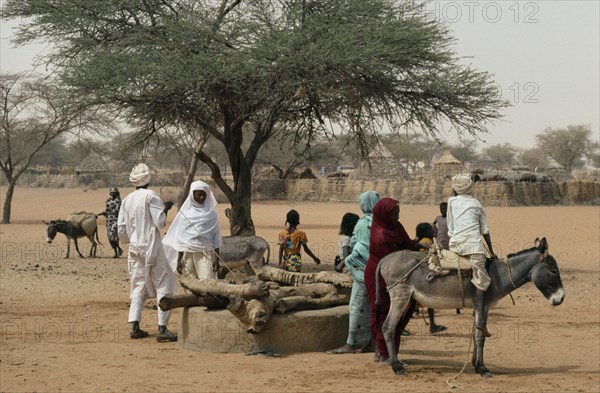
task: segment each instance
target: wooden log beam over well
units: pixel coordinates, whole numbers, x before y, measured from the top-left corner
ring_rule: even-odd
[[[211,309],[224,309],[229,303],[229,298],[207,294],[197,295],[193,293],[186,293],[188,294],[168,295],[161,298],[158,304],[162,311],[166,311],[178,308],[193,307],[202,306]]]
[[[314,273],[300,273],[290,272],[280,269],[268,266],[264,266],[256,272],[258,279],[265,281],[274,281],[280,284],[284,285],[299,286],[307,284],[322,283],[329,283],[339,287],[350,288],[352,287],[352,280],[350,276],[346,274],[334,272],[325,271]]]
[[[217,296],[232,297],[240,297],[244,299],[253,299],[268,296],[269,291],[265,283],[259,280],[255,280],[244,284],[230,284],[221,280],[214,280],[210,279],[206,280],[201,280],[189,274],[184,274],[179,277],[179,281],[183,287],[199,295],[208,293]]]

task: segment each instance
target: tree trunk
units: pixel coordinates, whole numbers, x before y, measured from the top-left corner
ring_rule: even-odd
[[[330,293],[321,298],[311,298],[303,296],[281,297],[286,295],[286,291],[271,291],[270,296],[259,299],[245,300],[239,297],[233,298],[227,308],[236,317],[246,326],[246,331],[252,333],[257,333],[263,330],[274,311],[281,313],[298,310],[321,309],[347,304],[349,301],[349,294]]]
[[[271,292],[275,292],[279,298],[296,297],[298,296],[314,298],[319,298],[324,297],[330,294],[335,294],[337,291],[334,285],[326,283],[316,283],[314,284],[307,284],[302,286],[296,287],[287,286],[281,287],[277,289],[272,289]]]
[[[164,311],[180,308],[202,306],[211,309],[225,309],[229,304],[231,299],[221,295],[204,292],[200,294],[197,292],[177,295],[167,295],[161,298],[159,302],[159,307]],[[270,293],[271,301],[277,301],[280,299],[287,300],[287,298],[305,297],[310,298],[324,298],[330,295],[337,295],[344,296],[345,301],[341,298],[342,304],[347,304],[349,300],[347,294],[338,294],[334,285],[323,283],[309,284],[298,287],[280,287],[273,282],[265,282],[266,287],[270,289]],[[297,300],[294,304],[299,304]]]
[[[250,282],[246,284],[229,284],[223,281],[217,280],[201,280],[188,274],[184,274],[179,277],[179,281],[182,286],[200,296],[204,294],[210,294],[215,296],[232,297],[240,297],[244,299],[251,299],[264,297],[268,296],[269,292],[264,282],[258,280]]]
[[[313,283],[329,283],[344,288],[352,288],[352,279],[348,275],[341,273],[324,271],[316,273],[298,273],[290,272],[280,269],[268,266],[264,266],[256,272],[258,278],[264,281],[274,281],[280,284],[296,286]]]
[[[280,299],[275,302],[274,311],[278,313],[284,313],[296,310],[304,310],[321,309],[343,305],[347,305],[349,302],[349,295],[345,294],[331,293],[321,298],[311,298],[303,296],[299,296],[285,297]]]
[[[9,182],[7,178],[8,185],[5,196],[5,200],[3,205],[2,224],[9,224],[11,217],[11,207],[16,181],[17,180],[10,181]]]
[[[164,296],[159,303],[160,308],[165,311],[180,307],[204,306],[210,308],[218,308],[225,307],[246,326],[246,332],[257,333],[263,330],[274,310],[280,313],[296,310],[313,309],[320,309],[349,303],[348,283],[352,283],[345,274],[324,272],[313,274],[290,273],[277,269],[270,268],[259,270],[259,275],[250,277],[251,282],[236,285],[217,280],[200,280],[188,274],[180,275],[179,280],[183,287],[193,292],[192,294]],[[276,277],[281,281],[291,281],[297,285],[307,283],[306,285],[291,287],[278,287],[277,283],[270,281],[260,281],[261,272],[263,276]],[[338,294],[338,289],[343,292]]]
[[[198,162],[200,158],[200,153],[207,140],[206,136],[198,141],[197,145],[194,152],[191,157],[190,164],[181,195],[177,202],[179,209],[187,197],[191,184],[194,180],[195,175],[197,170]]]
[[[230,211],[228,215],[230,223],[230,231],[232,236],[255,236],[255,228],[251,216],[251,202],[252,190],[251,167],[243,165],[235,170],[234,183],[234,189],[231,189],[220,173],[220,169],[216,163],[207,155],[203,152],[199,152],[197,157],[211,169],[211,177],[228,199],[231,205]],[[230,162],[233,172],[234,164]]]
[[[231,236],[255,236],[255,229],[251,215],[251,199],[249,196],[251,192],[251,186],[247,185],[248,194],[246,195],[236,190],[235,194],[235,198],[229,213],[230,228]],[[251,179],[248,179],[248,183],[250,183]]]
[[[246,327],[246,331],[252,333],[257,333],[263,330],[272,314],[274,306],[274,302],[272,296],[259,299],[253,299],[249,301],[243,299],[239,297],[232,298],[227,308],[230,312],[242,322]]]
[[[252,142],[245,155],[242,149],[243,137],[243,129],[245,122],[244,116],[236,117],[229,107],[224,110],[224,144],[226,148],[234,182],[233,195],[231,202],[230,223],[231,236],[255,236],[255,228],[251,216],[252,180],[252,175],[251,171],[256,157],[256,140]]]
[[[202,306],[211,309],[225,309],[229,303],[229,298],[218,296],[214,296],[210,294],[202,294],[201,296],[191,293],[186,294],[172,295],[162,296],[158,304],[162,311],[166,311],[178,308]]]

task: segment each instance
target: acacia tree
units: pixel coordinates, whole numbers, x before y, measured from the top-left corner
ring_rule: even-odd
[[[472,162],[476,161],[480,158],[477,152],[477,146],[478,142],[473,139],[460,139],[458,143],[454,145],[450,146],[449,150],[453,156],[463,163]]]
[[[483,150],[484,154],[485,154],[496,163],[502,165],[508,165],[513,164],[515,160],[515,156],[517,152],[517,148],[512,145],[508,143],[498,144],[492,145],[488,147]]]
[[[56,85],[53,81],[41,77],[24,74],[0,74],[0,167],[8,184],[6,190],[2,213],[2,223],[10,223],[12,198],[17,181],[34,162],[35,158],[44,148],[61,136],[69,132],[77,132],[93,126],[96,130],[100,130],[99,126],[105,127],[110,123],[102,116],[97,111],[73,102],[69,93],[69,89]]]
[[[230,226],[234,234],[254,234],[251,216],[251,170],[263,145],[278,134],[285,134],[298,145],[311,146],[325,138],[334,138],[341,133],[357,141],[358,154],[366,155],[369,150],[366,135],[381,135],[383,130],[411,127],[425,134],[436,135],[440,127],[449,125],[460,133],[474,134],[486,131],[487,122],[500,118],[500,111],[506,104],[499,96],[490,75],[464,66],[451,48],[452,39],[446,27],[432,18],[418,3],[411,0],[117,0],[7,0],[1,15],[5,18],[26,18],[18,31],[16,43],[25,43],[38,39],[52,42],[54,50],[47,59],[68,83],[87,96],[92,94],[98,102],[117,105],[128,110],[130,116],[146,123],[150,131],[162,126],[184,125],[188,129],[200,129],[225,146],[233,176],[232,185],[225,181],[217,164],[200,148],[194,155],[211,169],[212,177],[231,203]],[[252,137],[245,143],[244,134]]]
[[[575,168],[583,165],[582,157],[592,158],[595,151],[598,147],[598,143],[591,140],[591,128],[587,125],[570,125],[565,128],[547,128],[543,133],[536,135],[536,139],[538,146],[544,153],[553,157],[557,162],[563,166],[569,174]]]
[[[335,160],[336,154],[328,143],[315,143],[311,146],[301,145],[289,139],[282,139],[272,138],[267,142],[263,146],[255,163],[268,166],[275,170],[279,179],[286,179],[298,168],[309,165],[314,162],[325,158],[329,158]]]
[[[533,147],[535,148],[526,149],[519,153],[519,162],[524,165],[534,168],[543,165],[546,161],[543,151],[537,147]]]
[[[406,133],[398,135],[392,135],[382,138],[388,148],[395,156],[400,158],[411,165],[412,169],[416,169],[419,162],[429,165],[435,155],[448,147],[439,141],[420,134],[412,134]]]

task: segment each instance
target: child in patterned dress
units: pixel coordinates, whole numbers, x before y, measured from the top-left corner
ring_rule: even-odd
[[[314,255],[307,245],[308,240],[305,232],[296,228],[300,225],[300,218],[299,213],[295,210],[290,210],[286,216],[286,223],[287,229],[280,232],[278,241],[279,247],[279,259],[278,257],[279,266],[288,271],[293,272],[300,272],[302,265],[301,247],[314,260],[317,265],[320,264],[320,259]]]

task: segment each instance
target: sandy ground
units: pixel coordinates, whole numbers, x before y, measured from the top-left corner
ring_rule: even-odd
[[[128,306],[128,281],[125,258],[113,259],[106,237],[104,218],[100,218],[101,258],[64,258],[66,239],[60,235],[55,243],[47,244],[43,220],[64,218],[72,211],[86,210],[97,212],[103,210],[107,190],[17,188],[15,195],[11,225],[1,225],[0,307],[1,319],[0,391],[135,392],[139,391],[208,392],[250,391],[259,392],[301,391],[305,392],[396,391],[426,392],[451,390],[446,381],[460,372],[468,356],[471,312],[456,315],[453,310],[438,310],[437,322],[449,327],[448,332],[432,336],[422,319],[413,319],[408,327],[413,333],[401,345],[401,357],[409,366],[407,376],[396,377],[390,368],[373,363],[372,354],[330,355],[323,353],[301,353],[276,358],[241,354],[207,354],[182,349],[175,343],[158,343],[154,340],[156,311],[145,309],[141,326],[151,332],[151,338],[135,341],[129,339],[126,321]],[[507,297],[490,313],[490,324],[494,335],[486,344],[486,364],[495,376],[484,380],[468,365],[456,381],[466,392],[598,392],[600,388],[599,251],[600,207],[549,207],[499,208],[489,207],[487,211],[497,254],[501,256],[532,246],[535,237],[547,237],[552,255],[558,260],[567,298],[561,306],[553,308],[531,283],[514,292],[515,307]],[[274,244],[290,207],[301,213],[301,228],[307,232],[310,247],[324,262],[319,269],[331,269],[337,245],[337,229],[342,215],[348,211],[359,213],[358,204],[285,202],[253,203],[253,217],[259,234]],[[431,222],[438,213],[437,206],[401,206],[401,220],[411,234],[419,221]],[[177,332],[180,314],[178,309],[172,317],[170,327]],[[317,269],[312,261],[305,261],[305,271]],[[223,213],[222,222],[224,233],[229,233]],[[82,248],[88,250],[88,240],[82,239]]]

